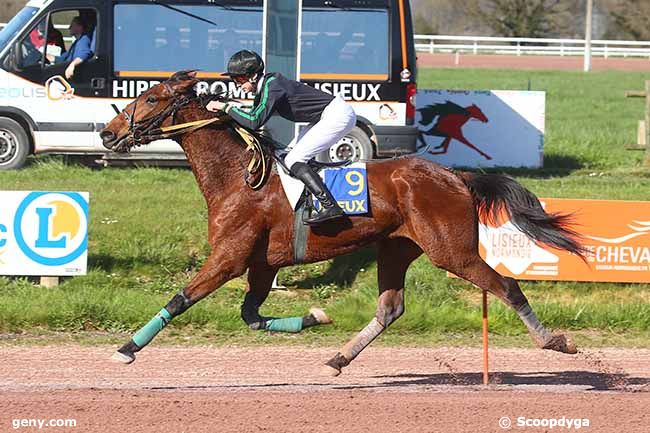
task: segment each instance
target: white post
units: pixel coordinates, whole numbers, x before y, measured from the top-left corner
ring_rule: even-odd
[[[432,36],[430,39],[430,45],[429,49],[431,54],[435,53],[434,52],[434,39]]]
[[[584,64],[584,71],[587,72],[591,71],[592,65],[592,54],[591,49],[592,29],[593,5],[593,0],[587,0],[585,39]]]

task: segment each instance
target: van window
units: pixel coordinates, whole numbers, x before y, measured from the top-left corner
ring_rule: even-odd
[[[223,72],[231,55],[242,48],[262,52],[262,8],[248,8],[226,9],[214,6],[191,6],[174,4],[175,8],[196,16],[196,18],[157,4],[117,4],[114,9],[114,68],[116,72],[125,71],[161,71],[168,72],[186,69],[197,69],[208,72]],[[214,22],[216,25],[205,22],[198,17]]]
[[[301,73],[362,74],[388,74],[389,68],[389,37],[388,14],[387,10],[379,9],[355,10],[329,9],[304,9],[302,18]]]

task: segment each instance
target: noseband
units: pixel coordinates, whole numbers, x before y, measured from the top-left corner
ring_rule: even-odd
[[[165,120],[171,116],[173,122],[179,109],[180,109],[196,98],[195,96],[185,95],[178,95],[166,81],[161,84],[163,84],[171,96],[172,102],[160,112],[148,118],[136,122],[135,117],[139,96],[135,99],[132,112],[130,113],[125,109],[123,112],[124,116],[129,124],[128,137],[133,144],[129,147],[138,146],[157,140],[171,137],[187,131],[180,129],[174,134],[165,134],[160,126]]]

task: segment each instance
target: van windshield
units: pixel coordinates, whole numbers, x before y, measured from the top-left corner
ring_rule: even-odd
[[[13,37],[16,33],[20,31],[33,16],[37,13],[39,9],[35,7],[25,7],[14,16],[10,21],[0,32],[0,50],[4,49],[6,45]]]

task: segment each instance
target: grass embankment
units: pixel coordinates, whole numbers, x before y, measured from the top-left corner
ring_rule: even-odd
[[[91,191],[89,275],[67,280],[57,289],[40,289],[27,279],[0,278],[0,333],[27,332],[47,335],[47,341],[57,337],[51,332],[70,331],[131,332],[144,323],[188,281],[207,256],[205,206],[189,170],[144,168],[116,169],[95,169],[66,165],[55,159],[39,159],[24,171],[0,173],[1,190],[70,190]],[[625,151],[623,145],[635,142],[637,120],[643,116],[643,101],[623,98],[623,91],[642,88],[645,74],[609,72],[595,73],[465,70],[420,70],[420,88],[491,89],[527,89],[547,91],[546,169],[510,171],[520,182],[540,196],[557,197],[648,200],[650,193],[650,170],[641,168],[642,153]],[[245,282],[244,278],[233,281],[177,319],[162,337],[179,342],[192,335],[197,342],[340,342],[343,337],[362,328],[372,316],[376,305],[376,268],[371,250],[319,264],[283,269],[279,280],[293,290],[272,292],[262,312],[269,315],[301,315],[313,304],[324,306],[337,322],[334,326],[311,330],[300,336],[269,336],[247,330],[238,318]],[[526,282],[521,285],[542,320],[551,327],[575,330],[581,343],[650,345],[646,336],[650,326],[650,285]],[[480,292],[465,282],[451,280],[421,257],[409,270],[407,284],[407,312],[382,339],[384,343],[472,343],[480,328]],[[503,344],[528,344],[524,328],[515,315],[497,301],[490,302],[492,340]]]

